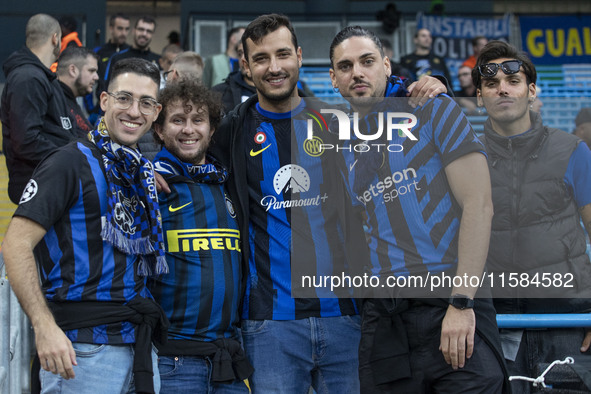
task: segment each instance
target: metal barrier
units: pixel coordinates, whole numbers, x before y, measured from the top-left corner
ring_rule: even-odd
[[[0,392],[5,393],[20,393],[30,391],[30,357],[31,351],[30,330],[28,320],[21,308],[16,297],[10,288],[9,282],[6,276],[3,257],[0,252],[0,323],[2,326],[0,332]]]
[[[497,314],[497,323],[499,328],[555,328],[559,327],[563,328],[570,327],[591,327],[591,314],[585,314]]]

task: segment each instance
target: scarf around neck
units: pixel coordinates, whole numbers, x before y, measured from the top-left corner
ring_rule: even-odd
[[[136,149],[114,142],[110,137],[103,118],[95,130],[89,132],[88,137],[90,141],[94,143],[101,152],[106,175],[107,189],[107,210],[103,222],[101,234],[103,240],[125,253],[139,256],[137,270],[139,276],[157,275],[169,272],[165,257],[161,216],[158,203],[153,167],[151,163]]]
[[[164,147],[156,156],[154,160],[154,164],[156,171],[163,175],[176,175],[188,178],[198,183],[215,183],[219,184],[223,183],[227,180],[228,174],[226,170],[212,156],[207,156],[207,164],[196,165],[184,162],[179,159]]]

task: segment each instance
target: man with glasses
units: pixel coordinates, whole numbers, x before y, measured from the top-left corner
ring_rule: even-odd
[[[526,54],[501,41],[492,41],[483,50],[471,75],[477,90],[478,105],[486,107],[489,117],[485,125],[485,138],[492,183],[494,211],[491,240],[488,257],[488,268],[493,271],[498,279],[502,273],[508,279],[511,275],[529,279],[518,286],[499,288],[495,295],[497,314],[590,312],[591,306],[590,295],[591,267],[586,251],[586,237],[580,224],[581,218],[588,232],[591,230],[591,151],[579,138],[560,130],[544,126],[540,114],[529,109],[536,95],[536,69]],[[543,330],[502,330],[505,357],[511,374],[534,377],[541,374],[539,363],[547,363],[570,356],[588,356],[591,334],[583,328],[554,328]],[[513,380],[514,392],[527,393],[532,385],[528,382]]]
[[[154,301],[145,284],[146,276],[167,273],[161,223],[152,164],[136,149],[137,140],[151,127],[162,107],[156,101],[160,76],[156,66],[142,59],[125,59],[115,66],[108,92],[102,93],[100,104],[105,113],[97,128],[88,134],[88,140],[72,143],[55,151],[39,164],[28,183],[4,239],[3,252],[8,276],[21,305],[29,317],[35,332],[36,346],[42,369],[40,375],[42,391],[68,393],[94,392],[117,393],[132,391],[152,393],[160,390],[156,356],[151,345],[152,337],[162,340],[169,322],[163,311]],[[36,266],[37,261],[42,281],[40,287]]]

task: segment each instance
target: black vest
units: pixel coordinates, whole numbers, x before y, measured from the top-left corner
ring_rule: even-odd
[[[580,141],[576,136],[543,126],[540,115],[530,112],[533,130],[513,138],[502,137],[493,130],[489,118],[485,125],[485,139],[491,176],[494,213],[487,265],[489,271],[495,272],[494,293],[496,297],[521,297],[521,299],[496,299],[497,313],[548,313],[581,311],[589,308],[591,304],[586,298],[591,298],[591,265],[586,254],[586,240],[573,194],[563,180],[571,156]],[[530,282],[519,282],[519,286],[511,287],[508,276],[512,273],[529,275]],[[500,289],[501,283],[500,272],[504,272],[504,287]]]

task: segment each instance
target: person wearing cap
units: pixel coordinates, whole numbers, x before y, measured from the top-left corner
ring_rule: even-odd
[[[589,233],[591,229],[591,150],[574,135],[544,125],[540,114],[532,110],[536,94],[536,69],[525,53],[502,41],[492,41],[484,47],[472,72],[473,83],[477,88],[477,104],[486,108],[489,117],[484,126],[484,141],[488,155],[494,211],[487,265],[495,279],[517,277],[519,283],[497,282],[493,289],[497,313],[504,314],[559,313],[582,313],[591,311],[591,266],[586,251],[586,236],[580,224],[581,220]],[[504,355],[511,375],[536,377],[544,370],[540,365],[570,357],[589,357],[591,331],[583,328],[549,328],[544,330],[502,329],[501,333]],[[512,380],[513,393],[529,393],[532,385],[524,380]]]

